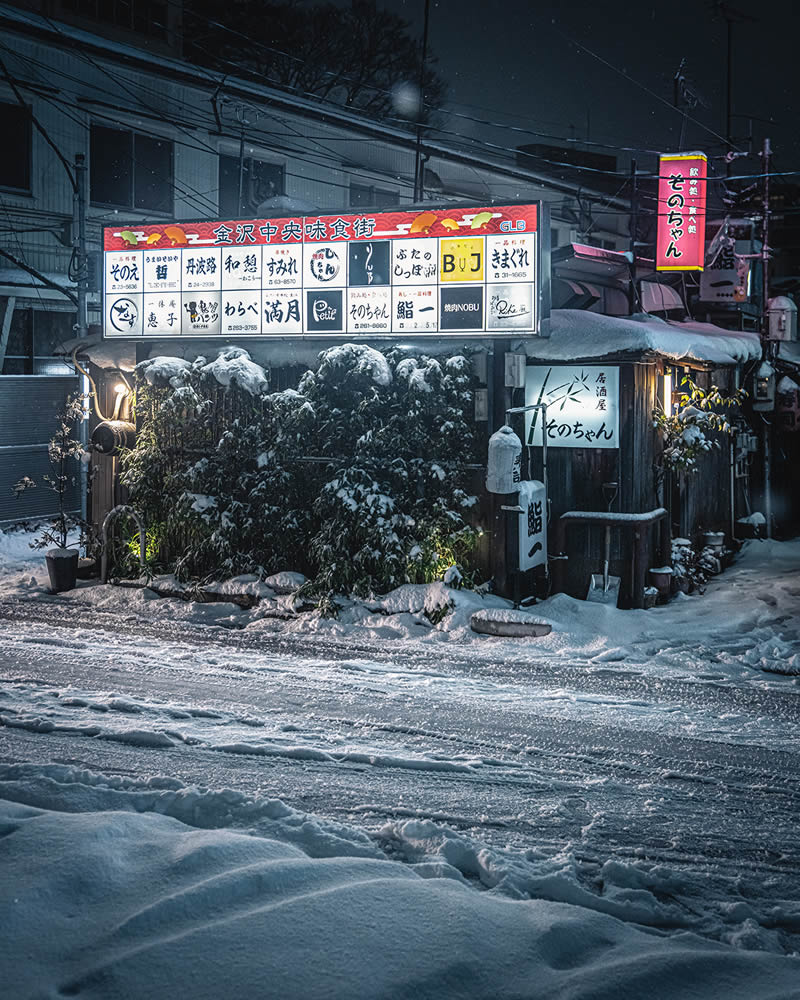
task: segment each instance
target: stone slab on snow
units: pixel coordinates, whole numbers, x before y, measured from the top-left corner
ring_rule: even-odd
[[[472,630],[482,634],[506,637],[535,637],[548,635],[552,630],[552,625],[523,611],[503,608],[492,608],[473,613],[470,620]]]
[[[294,593],[306,583],[306,577],[301,573],[289,571],[282,571],[265,578],[264,584],[277,594],[290,594]]]

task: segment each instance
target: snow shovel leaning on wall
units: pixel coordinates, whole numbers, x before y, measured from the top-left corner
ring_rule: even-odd
[[[603,573],[591,574],[590,584],[587,595],[587,601],[612,605],[616,606],[618,601],[620,585],[620,577],[609,575],[610,548],[611,536],[611,525],[606,523],[605,528]]]

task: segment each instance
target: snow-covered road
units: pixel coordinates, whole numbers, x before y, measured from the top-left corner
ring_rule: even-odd
[[[800,544],[756,550],[701,596],[650,612],[619,612],[557,597],[539,607],[555,631],[546,641],[471,640],[462,629],[437,635],[411,614],[367,617],[352,625],[315,621],[278,628],[230,605],[191,605],[92,585],[62,597],[49,597],[28,581],[0,586],[0,795],[29,806],[78,812],[90,808],[152,809],[195,826],[254,831],[280,798],[304,828],[329,823],[359,857],[367,849],[426,874],[454,873],[473,885],[511,896],[564,902],[670,932],[690,929],[709,939],[784,954],[800,951],[800,701],[796,571],[800,568]]]
[[[400,650],[321,637],[252,634],[187,623],[150,624],[133,602],[127,615],[86,609],[64,599],[9,600],[0,613],[2,668],[0,682],[0,762],[60,762],[109,774],[174,776],[186,784],[279,798],[296,808],[375,831],[394,829],[404,817],[431,820],[492,848],[534,849],[544,857],[560,858],[568,848],[588,884],[609,861],[664,866],[678,876],[686,907],[702,885],[702,910],[729,900],[742,886],[762,910],[799,894],[800,759],[797,752],[800,699],[791,676],[742,685],[710,667],[692,677],[684,669],[673,675],[628,661],[536,657],[496,660],[486,646],[479,658],[460,648]],[[800,928],[786,925],[766,934],[789,949]],[[682,636],[658,655],[676,660],[693,639]],[[387,848],[401,857],[408,846],[386,834]]]

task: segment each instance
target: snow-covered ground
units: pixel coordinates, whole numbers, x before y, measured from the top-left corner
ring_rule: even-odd
[[[264,992],[283,997],[790,997],[800,997],[800,763],[797,738],[800,719],[800,543],[749,542],[734,567],[712,581],[707,592],[646,611],[625,612],[556,595],[530,613],[553,626],[550,636],[509,640],[480,636],[469,629],[469,614],[504,602],[435,585],[344,606],[337,622],[296,611],[284,581],[227,583],[228,591],[258,593],[263,601],[250,611],[228,602],[201,604],[87,582],[68,595],[48,596],[42,555],[30,552],[22,533],[0,533],[0,976],[8,997],[253,997]],[[453,602],[436,626],[425,615]]]
[[[125,618],[247,629],[248,633],[321,638],[347,648],[355,644],[412,653],[445,645],[458,648],[458,656],[528,662],[578,660],[593,664],[624,662],[637,670],[711,681],[766,683],[771,674],[800,678],[800,539],[791,542],[747,541],[734,567],[711,581],[705,596],[678,594],[669,604],[642,611],[626,611],[557,594],[530,610],[531,619],[552,625],[551,634],[525,642],[478,635],[470,629],[470,616],[476,611],[509,609],[510,603],[498,597],[454,589],[441,584],[403,586],[385,596],[361,602],[340,598],[341,611],[336,619],[296,610],[292,592],[303,578],[293,573],[277,574],[266,583],[246,576],[203,588],[223,594],[256,596],[260,603],[248,610],[232,602],[204,603],[159,597],[157,589],[185,589],[171,577],[156,578],[151,587],[135,590],[80,580],[77,589],[56,598],[59,607],[90,609]],[[0,531],[0,599],[17,600],[47,596],[49,584],[42,554],[31,552],[29,532]],[[446,614],[434,625],[427,615],[444,610]]]

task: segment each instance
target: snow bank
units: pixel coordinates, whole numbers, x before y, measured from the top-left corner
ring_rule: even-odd
[[[34,562],[43,563],[43,555],[31,549],[31,544],[37,536],[36,531],[26,528],[10,528],[6,530],[0,530],[0,572],[6,572],[19,569],[23,566]]]
[[[269,380],[266,375],[263,368],[252,361],[248,352],[239,348],[229,348],[220,351],[217,358],[213,361],[203,366],[201,370],[215,378],[218,383],[223,386],[235,385],[254,396],[264,393],[269,389]]]
[[[348,343],[343,345],[331,348],[321,353],[320,358],[324,364],[334,367],[342,367],[360,374],[366,374],[377,384],[381,386],[388,386],[392,381],[392,375],[390,367],[384,355],[375,349],[363,344]]]
[[[250,611],[231,603],[208,604],[157,598],[153,589],[133,590],[84,581],[57,601],[93,607],[125,617],[221,626],[296,636],[317,636],[348,646],[354,642],[367,646],[391,641],[399,652],[420,652],[431,646],[457,646],[459,657],[537,664],[544,659],[555,668],[557,661],[587,666],[615,663],[655,675],[743,683],[796,683],[800,675],[800,636],[792,623],[800,619],[800,539],[788,542],[754,540],[746,542],[734,566],[709,581],[705,595],[678,596],[668,604],[647,610],[622,610],[557,594],[527,609],[539,621],[552,626],[551,634],[530,641],[479,635],[470,628],[471,614],[496,609],[498,614],[512,610],[511,602],[493,595],[438,583],[401,586],[388,594],[368,600],[337,598],[338,618],[323,618],[315,611],[299,611],[292,596],[306,578],[286,570],[260,582],[248,577],[203,586],[222,595],[248,595],[261,601]],[[0,539],[0,596],[37,600],[49,591],[43,557],[26,553],[27,538],[9,532]],[[151,588],[168,593],[186,589],[171,576],[151,579]]]
[[[230,347],[219,350],[217,358],[209,363],[203,358],[198,358],[192,365],[185,359],[168,356],[160,356],[140,362],[137,369],[151,385],[170,386],[176,390],[184,384],[186,374],[195,367],[212,377],[222,386],[235,385],[252,395],[261,395],[269,389],[269,381],[263,368],[252,361],[248,352],[240,348]]]
[[[721,364],[730,364],[754,360],[762,355],[759,335],[749,332],[724,330],[713,325],[691,321],[683,323],[664,320],[646,313],[625,318],[608,316],[583,310],[557,309],[551,313],[551,335],[548,339],[531,338],[521,343],[529,356],[543,361],[564,362],[601,357],[622,352],[638,352],[651,351],[675,361],[690,359]]]
[[[248,1000],[268,993],[290,1000],[322,998],[469,998],[568,997],[572,1000],[725,996],[726,1000],[786,1000],[797,995],[799,959],[733,948],[682,930],[666,936],[581,904],[591,894],[575,885],[574,900],[516,899],[471,888],[463,872],[490,884],[492,859],[428,821],[406,821],[396,829],[415,864],[389,862],[368,838],[294,811],[276,801],[257,803],[235,792],[205,793],[165,778],[136,784],[58,765],[0,767],[0,925],[0,976],[9,997],[56,996],[151,998]],[[621,867],[617,893],[645,913],[653,895]],[[248,809],[252,818],[267,825],[246,835],[220,828]],[[181,799],[186,812],[180,819],[170,814]],[[605,873],[613,886],[615,871]]]
[[[40,570],[46,573],[44,551],[32,549],[32,544],[41,536],[41,528],[26,526],[12,526],[0,531],[0,577],[20,572]],[[68,545],[75,546],[79,539],[79,533],[73,530],[68,536]],[[30,581],[26,579],[24,584],[28,585]]]

